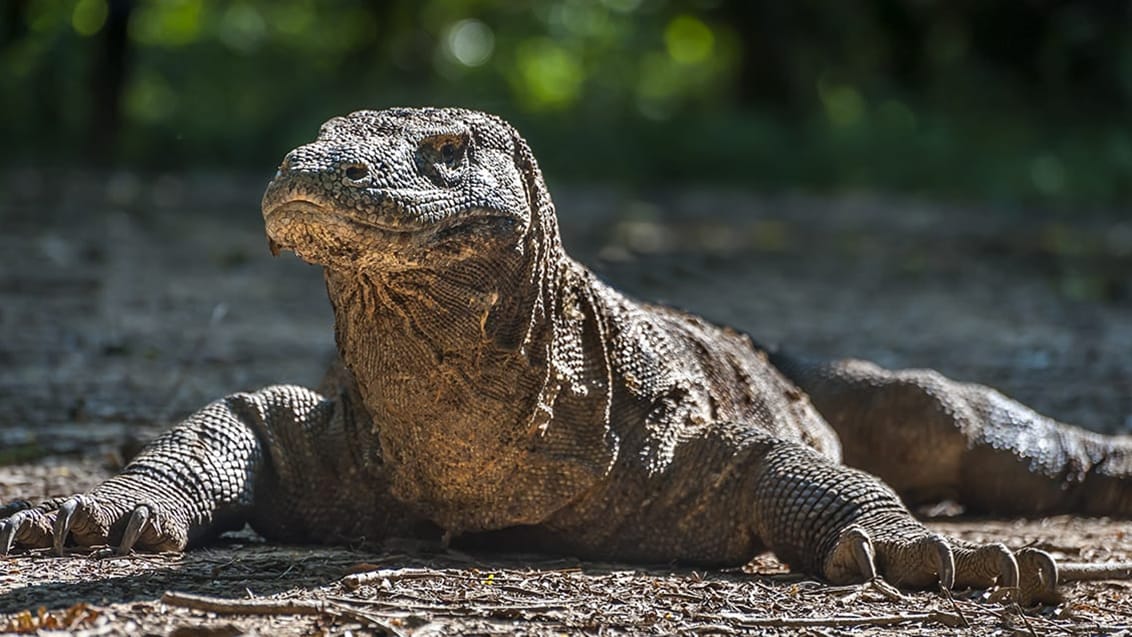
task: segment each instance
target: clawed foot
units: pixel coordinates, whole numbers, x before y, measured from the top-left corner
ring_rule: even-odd
[[[118,500],[101,497],[92,493],[50,500],[34,506],[25,501],[18,501],[0,508],[0,555],[5,555],[15,548],[53,548],[56,554],[62,555],[65,547],[71,545],[84,547],[117,544],[117,554],[127,554],[134,548],[150,551],[182,550],[187,543],[187,527],[154,503],[144,502],[126,504]]]
[[[990,589],[996,587],[991,599],[1013,601],[1026,606],[1038,603],[1057,603],[1061,598],[1057,590],[1058,574],[1056,563],[1047,552],[1027,547],[1014,552],[1001,544],[974,545],[926,532],[911,538],[888,539],[871,535],[861,526],[851,526],[843,531],[825,563],[824,574],[831,582],[840,584],[875,580],[880,576],[896,586],[914,588],[930,588],[937,585],[945,590],[972,588]]]

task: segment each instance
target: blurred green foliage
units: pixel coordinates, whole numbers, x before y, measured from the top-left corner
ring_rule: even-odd
[[[676,180],[726,182],[764,189],[871,190],[1074,206],[1124,206],[1132,197],[1132,6],[1127,1],[998,3],[969,0],[875,0],[760,2],[709,0],[340,0],[6,0],[0,10],[0,84],[6,161],[114,163],[149,168],[272,166],[288,148],[310,139],[325,118],[355,109],[407,104],[455,104],[495,111],[517,123],[552,177],[647,182]]]

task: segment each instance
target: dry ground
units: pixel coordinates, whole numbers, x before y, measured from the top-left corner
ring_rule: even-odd
[[[614,190],[575,188],[556,193],[568,248],[612,282],[641,297],[671,302],[745,329],[764,342],[781,341],[822,356],[862,356],[889,365],[936,367],[953,376],[992,384],[1052,415],[1105,431],[1132,431],[1132,220],[1128,210],[1084,217],[1027,210],[945,206],[861,197],[827,200],[796,196],[764,198],[736,192],[683,190],[647,199]],[[270,259],[258,224],[258,195],[265,177],[81,175],[23,172],[0,175],[0,466],[0,500],[80,491],[107,474],[153,433],[217,396],[276,382],[314,383],[332,350],[332,330],[318,271],[288,258]],[[1027,616],[975,593],[958,593],[953,601],[929,592],[889,601],[873,591],[837,590],[790,576],[771,558],[761,555],[745,573],[587,563],[535,556],[468,555],[427,545],[401,543],[365,550],[265,545],[247,534],[186,555],[59,559],[37,551],[0,560],[0,626],[42,628],[65,624],[92,634],[304,634],[388,628],[407,634],[709,633],[834,634],[1116,634],[1132,632],[1132,586],[1124,582],[1066,586],[1067,604]],[[1061,519],[1033,520],[933,520],[940,531],[970,539],[1038,546],[1070,560],[1132,560],[1132,528],[1127,521]],[[220,616],[161,603],[165,590],[237,599],[323,601],[319,614]],[[383,569],[369,582],[350,588],[341,577],[373,566]]]

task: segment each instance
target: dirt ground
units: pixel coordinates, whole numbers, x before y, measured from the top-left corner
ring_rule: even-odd
[[[943,205],[863,196],[821,198],[688,188],[650,195],[603,187],[554,187],[567,247],[607,280],[639,297],[668,302],[744,329],[763,342],[781,342],[814,355],[864,357],[889,366],[931,366],[957,378],[989,383],[1055,417],[1106,432],[1132,432],[1132,210],[1074,214],[1005,207]],[[282,382],[314,384],[333,349],[331,321],[318,270],[289,257],[269,257],[259,221],[258,200],[267,176],[76,174],[26,171],[0,174],[0,500],[64,494],[87,488],[119,466],[145,439],[221,394]],[[760,556],[743,572],[593,563],[545,556],[475,555],[404,542],[370,550],[266,545],[247,532],[185,555],[141,555],[128,558],[54,557],[38,550],[0,559],[0,630],[66,630],[88,634],[275,635],[389,631],[406,634],[916,634],[929,635],[1132,634],[1132,583],[1068,584],[1065,604],[1025,615],[978,592],[912,593],[893,601],[873,590],[835,589],[790,574],[770,556]],[[1132,561],[1132,524],[1102,519],[981,520],[939,517],[930,523],[942,532],[967,539],[1040,547],[1070,561]],[[256,602],[256,614],[223,615],[163,603],[166,590]],[[262,615],[281,600],[297,600],[303,614]],[[343,576],[379,567],[361,583]]]

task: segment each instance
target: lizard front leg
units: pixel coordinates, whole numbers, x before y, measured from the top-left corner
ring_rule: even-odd
[[[233,394],[203,408],[154,441],[119,473],[85,494],[53,499],[35,506],[17,502],[0,509],[0,552],[6,553],[14,547],[53,547],[59,553],[69,543],[81,546],[115,544],[123,554],[132,548],[179,551],[249,522],[263,534],[297,540],[316,540],[357,526],[357,520],[344,520],[325,514],[320,501],[332,504],[335,497],[319,497],[312,485],[336,481],[342,472],[361,473],[353,457],[342,400],[327,400],[313,391],[293,386],[274,386],[252,393]],[[385,512],[362,506],[371,513],[360,520],[362,525]],[[326,463],[320,460],[336,454],[343,454]],[[327,471],[326,464],[344,469]]]
[[[1001,544],[976,545],[947,538],[932,532],[914,518],[894,492],[872,475],[835,463],[802,445],[770,439],[757,443],[753,477],[753,527],[758,536],[780,558],[804,571],[820,574],[833,583],[867,582],[880,576],[900,587],[985,588],[997,585],[1013,591],[1020,602],[1056,600],[1057,568],[1052,558],[1043,551],[1028,548],[1013,552]]]

